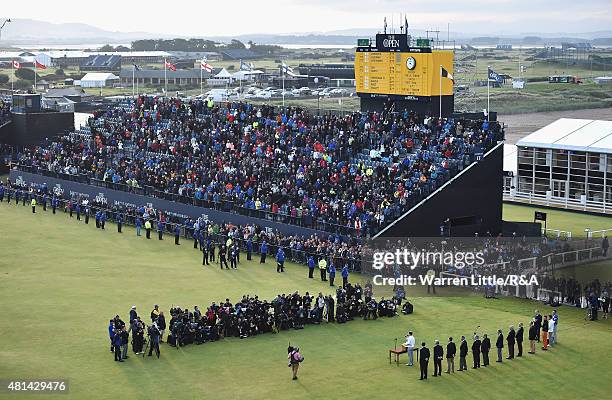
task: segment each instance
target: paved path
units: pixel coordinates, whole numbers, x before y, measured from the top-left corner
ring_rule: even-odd
[[[499,121],[505,123],[507,127],[506,132],[507,143],[514,144],[521,138],[561,118],[597,119],[602,120],[612,120],[612,108],[601,108],[599,109],[589,109],[568,111],[543,112],[523,114],[501,115],[497,116]]]

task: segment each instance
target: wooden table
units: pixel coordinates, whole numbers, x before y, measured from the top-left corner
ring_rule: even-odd
[[[399,358],[401,354],[407,353],[407,348],[402,346],[402,347],[389,350],[389,362],[391,365],[392,359],[392,355],[396,356],[395,357],[395,361],[397,366],[399,366]]]

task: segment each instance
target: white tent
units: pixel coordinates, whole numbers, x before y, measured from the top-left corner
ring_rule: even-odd
[[[111,86],[115,83],[120,81],[119,77],[111,73],[104,73],[92,72],[86,74],[80,81],[81,87],[86,87],[90,88],[95,87],[102,87]]]
[[[241,71],[236,72],[232,75],[232,79],[236,81],[254,81],[260,76],[264,74],[264,72],[260,70],[256,70],[248,71],[241,70]]]

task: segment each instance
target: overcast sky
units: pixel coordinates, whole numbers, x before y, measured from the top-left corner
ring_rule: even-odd
[[[398,28],[401,13],[407,14],[410,27],[421,29],[437,28],[445,31],[449,22],[452,31],[496,35],[532,32],[560,33],[592,32],[602,30],[612,30],[612,0],[558,0],[554,1],[532,0],[334,0],[233,0],[227,1],[203,0],[156,0],[140,1],[118,0],[93,1],[89,0],[62,0],[58,1],[40,0],[21,1],[3,0],[0,12],[3,17],[26,18],[58,23],[71,22],[87,23],[103,29],[123,32],[138,31],[189,36],[221,36],[250,33],[283,33],[318,32],[357,28],[380,28],[385,15],[391,28],[393,15],[395,24]]]

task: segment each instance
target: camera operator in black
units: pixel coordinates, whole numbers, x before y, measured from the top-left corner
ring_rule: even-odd
[[[375,299],[371,298],[364,306],[365,310],[363,318],[364,320],[372,318],[372,319],[376,320],[377,318],[377,304]]]
[[[134,321],[132,331],[132,336],[133,350],[135,354],[140,354],[143,350],[145,325],[138,316]]]
[[[159,341],[160,333],[158,329],[156,324],[155,323],[149,327],[148,330],[149,342],[150,340],[150,346],[148,356],[152,356],[152,352],[155,350],[158,359],[160,356]]]

